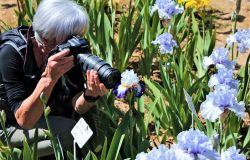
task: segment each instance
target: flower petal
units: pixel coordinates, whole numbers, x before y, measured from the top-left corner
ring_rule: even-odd
[[[209,120],[213,122],[215,122],[215,120],[219,118],[220,114],[222,114],[224,110],[217,106],[215,106],[211,100],[207,100],[202,103],[200,108],[201,114],[204,118]]]
[[[125,98],[127,96],[128,88],[123,86],[124,85],[119,84],[121,85],[117,85],[114,89],[113,92],[116,96],[118,98]]]
[[[139,97],[143,95],[145,91],[145,85],[143,81],[141,81],[137,84],[139,85],[134,86],[133,89],[135,92],[135,97]]]

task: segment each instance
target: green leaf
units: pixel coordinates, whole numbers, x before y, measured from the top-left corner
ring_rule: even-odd
[[[67,151],[67,156],[68,160],[74,160],[74,156],[71,152]]]
[[[5,128],[6,118],[6,114],[3,109],[2,111],[1,109],[0,118],[1,122],[0,120],[2,128]]]
[[[112,140],[111,143],[107,156],[106,160],[116,160],[118,156],[122,144],[127,130],[129,125],[129,115],[130,114],[126,113],[121,123],[116,130],[116,131]]]
[[[198,32],[199,34],[199,28],[198,23],[193,12],[191,13],[192,19],[192,29],[194,33]]]
[[[140,96],[142,97],[138,98],[138,110],[140,113],[144,113],[145,111],[145,106],[144,102],[145,100],[144,96]]]
[[[98,160],[96,156],[93,152],[89,151],[87,155],[84,160]]]
[[[105,139],[102,151],[101,155],[101,159],[99,160],[105,160],[107,152],[107,138],[105,135]]]
[[[0,152],[6,154],[10,155],[12,152],[10,147],[4,145],[0,139]]]
[[[31,160],[32,158],[32,152],[29,146],[26,137],[23,141],[23,160]]]
[[[44,114],[46,117],[50,114],[51,110],[51,109],[48,105],[46,108],[45,106]]]
[[[38,128],[36,128],[35,131],[35,136],[33,146],[33,160],[37,160],[38,158],[37,152],[38,142]]]
[[[246,135],[244,140],[243,143],[243,148],[246,149],[249,147],[250,143],[250,126],[248,129],[247,135]]]
[[[246,63],[245,68],[244,83],[242,94],[240,98],[240,101],[246,101],[246,97],[249,90],[250,79],[249,74],[250,74],[249,67],[250,58],[250,54],[249,53]]]

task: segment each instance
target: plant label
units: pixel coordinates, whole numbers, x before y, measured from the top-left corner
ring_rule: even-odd
[[[79,147],[82,148],[84,145],[89,139],[93,134],[93,132],[90,128],[89,126],[83,118],[80,118],[80,119],[76,124],[71,131],[71,133],[73,136]]]

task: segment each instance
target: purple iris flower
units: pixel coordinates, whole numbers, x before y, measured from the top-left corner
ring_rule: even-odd
[[[124,98],[126,97],[128,93],[134,93],[135,98],[136,97],[138,97],[142,96],[145,91],[145,85],[143,81],[140,81],[136,74],[135,74],[133,70],[127,70],[121,74],[121,83],[116,86],[113,91],[117,98]]]

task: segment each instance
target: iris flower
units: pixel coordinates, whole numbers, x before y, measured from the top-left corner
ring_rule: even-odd
[[[177,47],[177,43],[176,42],[173,38],[173,36],[169,33],[164,33],[159,36],[153,41],[151,42],[155,45],[159,44],[160,46],[160,52],[163,54],[168,53],[172,54],[173,52],[173,48],[176,47]]]
[[[181,7],[177,4],[176,3],[174,0],[156,0],[155,4],[151,8],[151,16],[157,9],[160,19],[171,19],[172,17],[173,16],[183,12],[184,11],[183,7]]]
[[[121,75],[121,83],[116,86],[113,91],[117,98],[125,98],[128,94],[129,93],[134,93],[135,98],[136,97],[138,97],[142,96],[145,90],[145,86],[143,82],[139,80],[138,76],[134,72],[133,70],[125,70]]]
[[[229,70],[225,68],[222,68],[218,70],[218,73],[211,76],[209,81],[208,84],[209,87],[213,87],[220,84],[225,84],[229,86],[234,89],[237,89],[238,87],[238,81],[234,79],[233,78],[233,70]]]
[[[242,154],[239,154],[239,150],[240,151],[238,148],[237,150],[235,146],[228,148],[227,150],[222,152],[221,155],[221,160],[246,160],[246,156]]]
[[[194,160],[194,158],[183,150],[179,148],[175,145],[174,145],[169,149],[165,146],[161,144],[158,148],[154,148],[149,152],[147,153],[143,152],[139,153],[136,157],[136,160]]]
[[[245,109],[245,105],[242,101],[238,103],[237,100],[237,90],[230,87],[230,86],[223,84],[219,84],[214,87],[215,90],[214,91],[209,93],[206,97],[206,100],[202,103],[200,108],[201,112],[201,114],[204,118],[209,120],[213,122],[217,119],[218,119],[221,114],[227,109],[232,111],[233,112],[238,116],[242,118],[244,118],[245,112],[244,114]]]
[[[193,157],[197,157],[200,159],[206,159],[208,160],[217,159],[219,158],[219,154],[214,150],[213,151],[213,147],[212,143],[206,135],[202,132],[198,130],[191,129],[188,131],[183,131],[177,135],[178,147],[190,154]]]
[[[228,58],[229,52],[227,48],[217,48],[217,49],[213,51],[211,55],[209,57],[205,56],[203,61],[203,65],[205,69],[206,68],[211,65],[216,65],[217,70],[218,69],[225,68],[230,69],[234,69],[235,65],[235,62],[229,60],[229,56]]]
[[[230,46],[232,46],[233,43],[236,42],[238,46],[238,51],[241,53],[246,53],[246,50],[249,49],[250,49],[250,29],[243,29],[238,31],[234,34],[229,36],[229,38],[227,40],[227,44]]]
[[[154,147],[151,151],[147,153],[143,152],[139,153],[136,157],[136,160],[189,160],[197,160],[195,159],[204,160],[219,160],[220,158],[219,153],[214,150],[213,147],[212,141],[202,132],[198,130],[190,129],[191,130],[180,132],[177,136],[177,143],[171,146],[171,148],[167,148],[166,146],[162,145],[161,144],[158,148]]]

